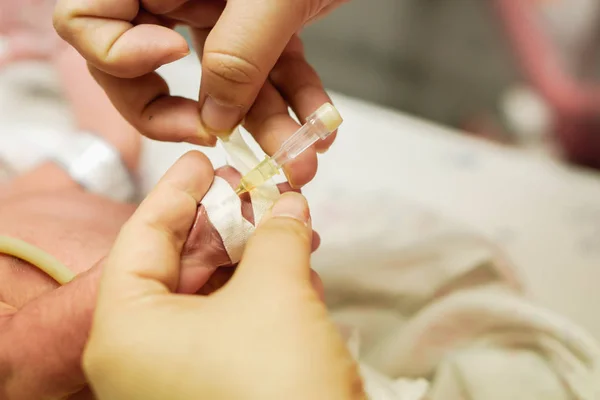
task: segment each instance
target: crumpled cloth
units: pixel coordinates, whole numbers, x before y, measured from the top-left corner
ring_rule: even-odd
[[[337,265],[334,257],[320,269],[326,290],[327,303],[351,351],[359,363],[367,394],[372,400],[504,400],[508,399],[583,400],[600,399],[600,348],[588,334],[572,323],[535,304],[527,298],[512,266],[496,248],[475,235],[457,230],[447,229],[418,241],[393,247],[393,237],[386,237],[388,252],[381,255],[381,249],[368,245],[353,249],[353,263],[347,263],[348,242],[338,250],[344,265]],[[237,131],[229,142],[223,146],[228,155],[229,163],[244,172],[259,162]],[[263,213],[279,194],[272,196],[259,192],[252,193],[252,201],[261,202]],[[223,235],[237,230],[218,220]],[[240,249],[253,227],[248,226],[248,235],[235,235]],[[275,188],[275,183],[270,181],[265,187]],[[231,225],[240,218],[229,218]]]
[[[589,334],[567,320],[535,304],[525,296],[510,265],[494,247],[474,235],[449,232],[394,251],[383,263],[381,254],[371,254],[367,251],[352,265],[332,265],[320,271],[324,282],[329,306],[337,322],[353,332],[354,340],[360,340],[356,356],[363,366],[366,387],[370,398],[376,400],[439,400],[516,400],[523,399],[566,400],[600,400],[600,348]]]

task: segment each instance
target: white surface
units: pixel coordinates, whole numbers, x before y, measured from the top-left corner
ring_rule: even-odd
[[[390,244],[410,237],[403,223],[406,210],[396,208],[398,203],[412,202],[440,213],[477,230],[501,245],[517,265],[532,295],[540,302],[569,317],[600,337],[600,317],[594,309],[600,302],[600,292],[596,288],[600,278],[600,180],[598,176],[570,170],[548,161],[448,133],[445,129],[390,111],[334,94],[334,101],[345,120],[335,145],[320,161],[319,175],[305,191],[311,202],[315,226],[323,236],[322,255],[344,243],[344,230],[350,229],[368,232],[379,219],[389,231]],[[24,74],[22,68],[0,76],[0,138],[23,128],[25,120],[31,133],[31,127],[68,126],[63,114],[46,111],[58,105],[51,101],[45,111],[34,113],[22,103],[18,108],[7,91],[9,74]],[[145,173],[144,185],[149,188],[177,156],[193,146],[147,142],[142,169]],[[175,93],[192,97],[198,93],[199,68],[193,56],[162,69]],[[353,209],[357,203],[371,210],[372,219],[355,221]],[[320,226],[320,216],[337,212],[340,223]],[[224,163],[224,155],[212,148],[206,151],[216,165]],[[412,236],[418,238],[419,232],[413,229]],[[327,258],[319,255],[316,262]],[[47,77],[47,72],[35,72]]]

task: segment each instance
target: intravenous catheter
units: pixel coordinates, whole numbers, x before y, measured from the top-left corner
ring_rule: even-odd
[[[285,164],[294,159],[317,141],[325,139],[332,133],[339,128],[343,121],[339,113],[335,107],[328,103],[326,103],[317,110],[306,119],[306,123],[297,131],[283,143],[279,150],[270,157],[267,156],[263,161],[242,177],[239,185],[236,189],[236,194],[240,195],[244,193],[249,192],[258,187],[279,173],[280,170]]]

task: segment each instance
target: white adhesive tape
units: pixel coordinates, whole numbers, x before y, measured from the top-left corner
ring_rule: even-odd
[[[226,140],[220,140],[221,144],[226,153],[228,164],[235,168],[243,175],[247,173],[258,164],[259,160],[244,140],[240,132],[237,128]]]
[[[264,215],[271,207],[274,203],[280,196],[280,192],[275,183],[271,184],[267,184],[257,188],[251,191],[250,194],[253,211],[255,226],[260,222]]]
[[[241,209],[241,200],[235,193],[234,189],[223,179],[215,176],[214,182],[202,201],[205,207],[208,218],[220,235],[231,262],[236,263],[240,261],[246,242],[256,227],[243,217]],[[259,163],[258,158],[246,143],[237,129],[227,140],[220,143],[227,154],[229,164],[242,174],[246,173]],[[269,181],[260,187],[250,192],[250,196],[252,205],[255,224],[258,224],[265,214],[281,194],[273,181]]]
[[[220,235],[226,250],[232,263],[237,263],[241,258],[244,246],[253,230],[254,226],[243,217],[241,209],[241,201],[227,181],[219,177],[215,177],[212,185],[202,201],[206,211],[208,218]]]

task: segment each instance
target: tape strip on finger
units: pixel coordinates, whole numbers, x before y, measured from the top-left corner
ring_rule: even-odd
[[[234,189],[223,178],[215,177],[212,185],[202,201],[205,207],[208,218],[220,235],[231,262],[234,264],[240,261],[245,246],[249,238],[254,231],[255,226],[243,217],[241,200],[235,193]],[[250,147],[246,144],[238,129],[225,141],[221,145],[227,154],[228,163],[242,174],[246,173],[260,162]],[[280,193],[274,181],[270,181],[252,191],[250,195],[255,224],[258,224],[265,214],[279,197]]]

